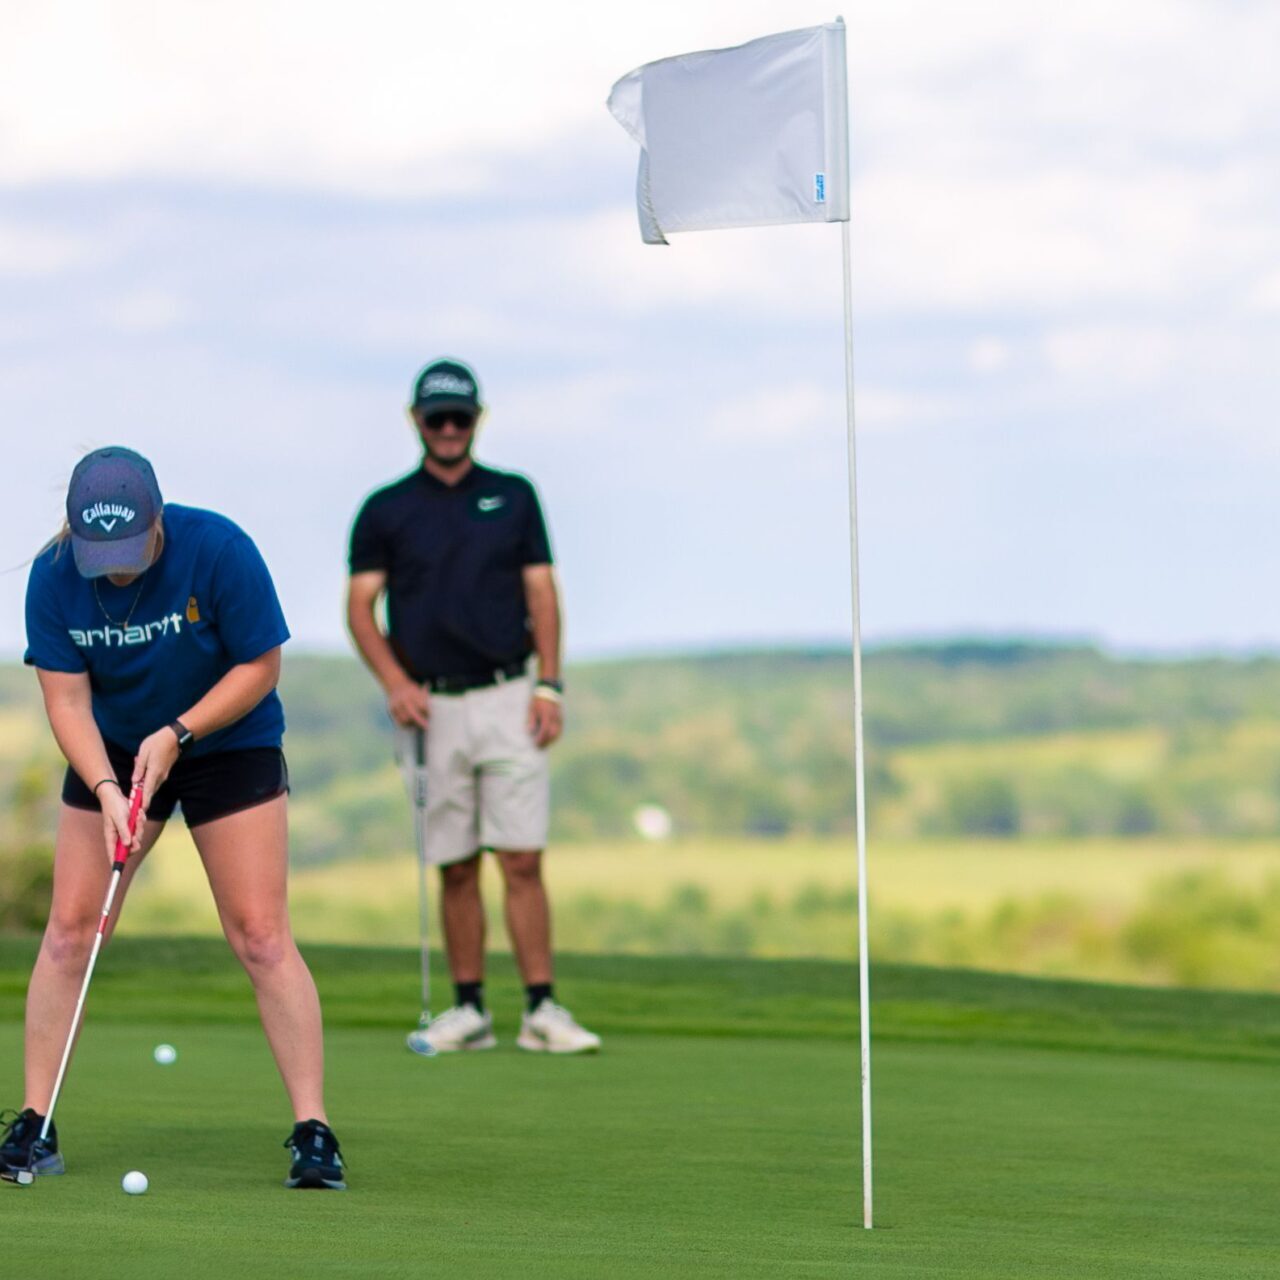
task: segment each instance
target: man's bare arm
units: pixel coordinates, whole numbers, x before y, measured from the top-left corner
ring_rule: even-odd
[[[527,565],[523,570],[523,584],[539,668],[539,679],[558,680],[561,675],[561,616],[558,585],[553,566],[549,564]],[[560,696],[549,691],[535,692],[529,714],[529,729],[539,747],[547,747],[561,735],[563,724]]]
[[[527,607],[532,628],[535,651],[538,659],[539,677],[545,679],[559,679],[561,675],[561,615],[558,584],[553,566],[549,564],[526,565],[522,572]]]
[[[378,602],[386,587],[386,573],[379,570],[352,574],[349,580],[347,598],[347,622],[349,631],[359,653],[386,693],[389,712],[398,724],[426,726],[429,712],[428,694],[404,669],[378,624],[376,613]]]

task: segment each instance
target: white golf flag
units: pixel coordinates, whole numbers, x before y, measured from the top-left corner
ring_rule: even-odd
[[[607,107],[642,148],[637,186],[637,202],[643,240],[648,243],[666,243],[666,233],[789,223],[848,221],[849,213],[847,88],[844,23],[838,22],[764,37],[733,48],[681,55],[649,63],[626,75],[613,86]]]

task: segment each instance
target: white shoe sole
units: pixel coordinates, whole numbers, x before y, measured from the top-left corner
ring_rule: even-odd
[[[538,1037],[522,1032],[518,1035],[516,1043],[518,1048],[527,1052],[542,1052],[563,1055],[571,1055],[596,1053],[600,1051],[601,1045],[597,1043],[566,1047],[554,1047]]]
[[[495,1048],[498,1043],[496,1036],[491,1033],[474,1039],[452,1044],[435,1046],[439,1053],[461,1052],[486,1050]]]

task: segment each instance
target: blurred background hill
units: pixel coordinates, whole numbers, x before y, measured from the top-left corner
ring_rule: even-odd
[[[1136,659],[1085,645],[960,640],[876,649],[866,659],[874,948],[879,957],[1155,981],[1280,987],[1280,657]],[[846,651],[816,648],[635,658],[579,664],[570,670],[570,722],[554,758],[557,925],[567,949],[848,956],[853,954],[851,675]],[[386,712],[370,678],[351,658],[290,655],[285,670],[297,916],[303,936],[349,941],[413,939],[411,818],[388,752]],[[31,927],[40,914],[27,900],[41,893],[60,771],[30,672],[0,668],[0,787],[8,798],[3,827],[3,927]],[[175,931],[217,929],[197,862],[179,833],[169,833],[145,870],[129,912],[131,928]]]

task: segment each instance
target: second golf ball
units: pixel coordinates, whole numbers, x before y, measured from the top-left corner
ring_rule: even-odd
[[[130,1171],[122,1178],[122,1188],[128,1195],[143,1195],[148,1189],[149,1183],[145,1174],[139,1171]]]
[[[172,1045],[166,1044],[161,1044],[156,1047],[154,1051],[154,1058],[157,1063],[163,1065],[169,1065],[175,1062],[177,1057],[177,1051]]]

